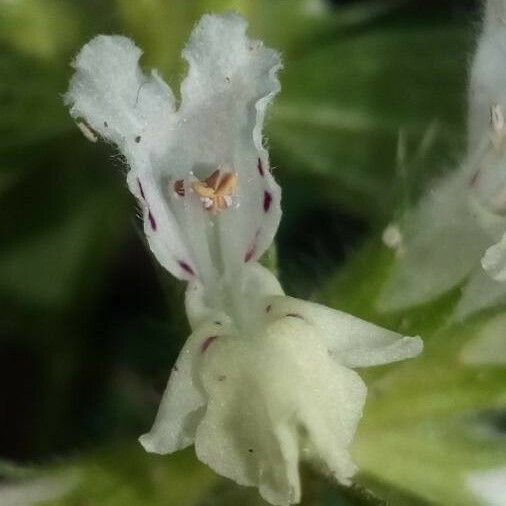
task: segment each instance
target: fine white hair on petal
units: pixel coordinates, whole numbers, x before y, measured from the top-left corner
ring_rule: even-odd
[[[227,331],[223,321],[209,322],[202,326],[188,338],[173,368],[154,423],[150,432],[141,436],[139,440],[146,451],[161,454],[172,453],[193,444],[195,431],[204,413],[206,400],[196,371],[200,356],[210,343],[209,339]]]
[[[506,503],[506,467],[492,469],[472,472],[467,475],[466,482],[468,489],[473,493],[483,506],[504,506]]]
[[[273,320],[284,317],[299,317],[319,330],[321,336],[325,341],[332,356],[337,362],[347,367],[365,367],[389,363],[415,357],[420,354],[423,348],[423,341],[418,337],[406,337],[370,323],[344,312],[332,309],[322,305],[284,296],[286,297],[271,297],[268,302],[270,305],[269,314]]]
[[[338,482],[348,484],[355,468],[348,451],[361,415],[367,389],[357,373],[337,364],[329,355],[326,344],[321,338],[319,330],[298,318],[283,318],[269,324],[265,330],[249,339],[230,337],[217,340],[204,359],[201,371],[202,385],[209,398],[206,412],[197,430],[195,446],[199,459],[221,474],[234,480],[240,484],[257,486],[262,496],[273,505],[287,505],[300,501],[300,482],[298,472],[298,459],[302,448],[311,450],[311,457],[321,463]]]
[[[484,270],[493,280],[502,282],[506,281],[506,234],[504,234],[500,242],[490,247],[482,258],[481,263]]]

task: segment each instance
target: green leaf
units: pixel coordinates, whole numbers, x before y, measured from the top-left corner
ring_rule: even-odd
[[[59,158],[64,168],[56,167],[39,170],[25,170],[22,178],[3,195],[3,207],[11,211],[0,219],[4,231],[0,244],[0,276],[1,296],[38,306],[62,309],[71,305],[75,297],[82,294],[95,285],[91,282],[99,276],[107,258],[117,247],[119,241],[123,235],[132,209],[124,191],[110,169],[103,169],[102,176],[86,167],[86,157],[81,157],[74,167],[70,168],[67,157],[79,156],[81,150],[63,152]]]
[[[75,45],[80,33],[80,25],[76,10],[68,0],[18,0],[14,1],[3,1],[1,6],[2,12],[0,19],[0,41],[9,45],[21,53],[43,60],[55,60],[63,55],[67,55],[69,47]]]

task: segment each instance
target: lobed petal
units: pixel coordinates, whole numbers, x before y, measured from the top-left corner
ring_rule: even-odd
[[[262,496],[272,504],[285,505],[300,501],[300,481],[298,471],[298,463],[302,450],[321,462],[339,482],[348,483],[355,470],[348,450],[361,415],[366,393],[365,386],[357,374],[335,363],[329,355],[325,344],[314,327],[297,318],[283,318],[271,323],[264,332],[246,340],[232,337],[221,339],[209,350],[202,367],[202,385],[209,398],[207,410],[198,428],[195,443],[197,457],[217,472],[243,485],[257,486]]]
[[[139,59],[142,53],[129,38],[118,36],[100,36],[96,37],[83,47],[73,62],[75,72],[65,97],[65,103],[70,106],[70,113],[77,122],[85,121],[90,128],[104,139],[116,144],[128,162],[129,170],[127,179],[130,190],[138,200],[142,210],[145,232],[151,249],[160,263],[176,277],[191,280],[194,267],[189,246],[166,197],[159,168],[167,131],[175,120],[174,98],[169,88],[155,72],[145,76],[139,66]],[[191,270],[186,269],[181,266],[188,266]]]
[[[317,304],[289,297],[272,297],[267,301],[270,306],[269,314],[272,319],[299,317],[317,329],[324,340],[331,355],[338,363],[350,368],[380,365],[415,357],[423,350],[423,341],[418,337],[405,337],[397,333],[380,327],[346,313]]]
[[[163,454],[172,453],[188,446],[193,443],[197,426],[200,422],[204,412],[206,400],[198,375],[198,366],[203,349],[210,336],[216,336],[224,331],[223,325],[214,323],[204,325],[191,335],[186,342],[173,368],[154,423],[150,432],[141,436],[139,440],[147,452]]]
[[[263,145],[262,130],[266,107],[280,88],[276,74],[281,66],[279,54],[246,36],[247,21],[234,14],[204,16],[195,28],[183,55],[189,63],[188,75],[181,85],[181,107],[176,111],[172,92],[156,73],[144,74],[139,66],[140,50],[126,37],[100,35],[85,45],[74,61],[75,72],[65,98],[74,119],[87,122],[83,129],[116,144],[129,165],[128,186],[140,202],[144,219],[144,229],[151,249],[161,264],[177,278],[189,280],[199,279],[204,288],[206,298],[212,307],[224,307],[229,296],[223,292],[241,278],[245,265],[258,259],[271,243],[280,221],[280,190],[271,175],[267,152]],[[216,169],[237,174],[237,185],[231,184],[227,194],[221,197],[221,211],[217,216],[207,209],[192,185],[209,177]]]
[[[176,105],[172,92],[155,71],[148,75],[144,74],[138,65],[142,52],[130,39],[122,36],[110,36],[100,35],[93,39],[83,47],[72,63],[75,73],[71,79],[69,89],[64,98],[66,105],[70,106],[70,114],[77,121],[84,121],[103,138],[116,144],[125,155],[132,149],[141,144],[144,152],[159,153],[162,145],[163,134],[172,120]]]
[[[262,130],[266,108],[281,88],[276,75],[281,66],[280,56],[276,51],[264,47],[262,42],[246,38],[247,21],[233,13],[220,16],[204,16],[195,28],[183,55],[189,64],[189,72],[181,87],[182,102],[180,107],[178,129],[174,134],[175,145],[168,150],[169,165],[177,165],[195,173],[199,179],[204,179],[220,166],[238,173],[238,183],[236,191],[237,207],[219,215],[216,219],[224,265],[232,277],[241,271],[243,264],[259,258],[272,242],[281,218],[280,189],[271,174],[267,151],[263,146]]]

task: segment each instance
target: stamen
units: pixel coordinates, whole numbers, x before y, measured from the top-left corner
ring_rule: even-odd
[[[216,195],[220,196],[224,196],[232,194],[235,189],[237,185],[237,174],[229,172],[228,173],[224,173],[216,189]]]
[[[197,181],[192,183],[192,188],[199,196],[204,208],[214,213],[227,209],[232,205],[232,196],[237,184],[237,174],[233,172],[226,172],[222,174],[218,168],[209,177],[203,181]]]
[[[184,180],[178,180],[174,182],[173,189],[176,194],[182,197],[186,196],[185,195],[185,191]]]
[[[208,209],[214,208],[213,207],[214,203],[212,199],[208,197],[205,197],[201,199],[203,203],[205,208]]]
[[[218,186],[220,175],[220,171],[221,170],[217,169],[205,180],[205,185],[207,185],[207,187],[211,188],[214,190],[216,190]]]

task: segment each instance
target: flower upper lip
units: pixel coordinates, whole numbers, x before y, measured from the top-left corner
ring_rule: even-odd
[[[269,169],[268,153],[263,145],[262,128],[266,108],[280,88],[277,73],[281,67],[280,54],[245,36],[247,23],[234,13],[218,16],[204,16],[195,29],[182,55],[189,63],[188,75],[181,84],[181,106],[176,110],[174,94],[155,71],[146,76],[139,67],[140,50],[127,38],[119,36],[98,36],[84,47],[73,62],[75,72],[65,99],[74,118],[85,119],[87,128],[104,139],[115,143],[127,159],[129,170],[127,180],[131,191],[139,200],[145,224],[144,229],[151,249],[162,265],[176,277],[187,280],[199,278],[213,306],[218,306],[229,297],[221,293],[219,279],[239,280],[245,264],[257,260],[270,245],[279,224],[281,213],[280,203],[281,193]]]

